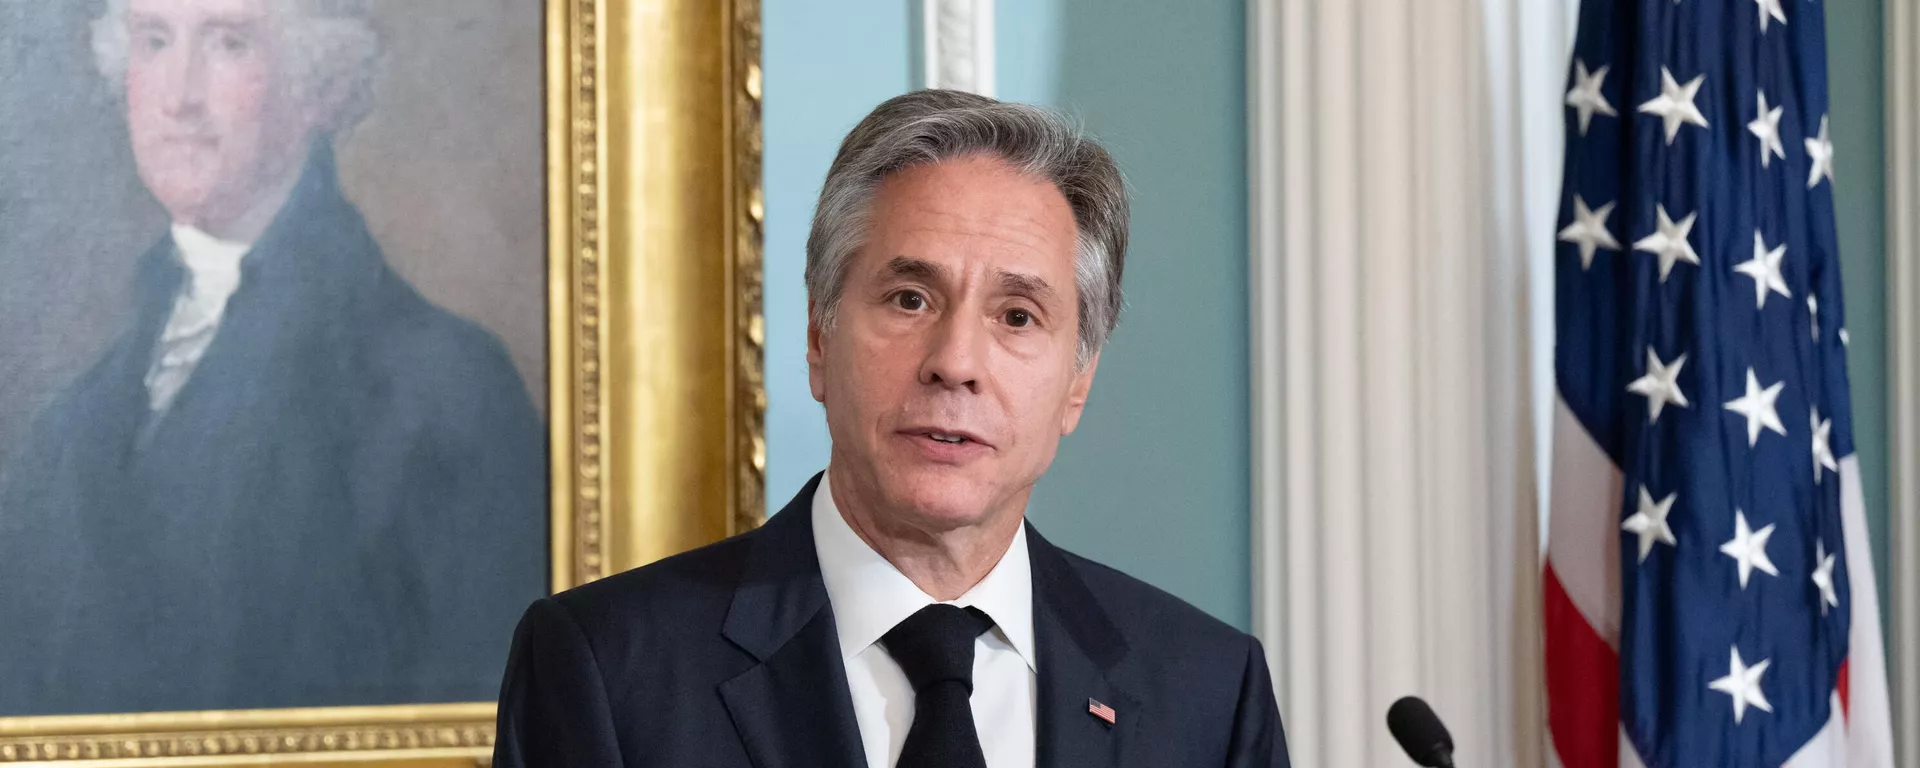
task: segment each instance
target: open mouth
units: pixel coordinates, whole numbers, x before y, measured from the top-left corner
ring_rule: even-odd
[[[906,435],[917,438],[924,438],[934,445],[958,447],[990,447],[977,436],[968,432],[928,427],[917,427],[901,431]]]

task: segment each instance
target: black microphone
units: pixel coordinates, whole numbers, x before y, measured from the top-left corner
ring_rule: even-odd
[[[1452,757],[1454,744],[1446,728],[1425,701],[1416,696],[1407,696],[1396,701],[1388,710],[1386,718],[1390,732],[1416,764],[1429,768],[1454,768]]]

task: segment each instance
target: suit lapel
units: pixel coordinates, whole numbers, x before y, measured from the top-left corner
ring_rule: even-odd
[[[1114,671],[1128,651],[1124,640],[1060,550],[1045,540],[1029,525],[1027,532],[1033,573],[1039,684],[1036,754],[1038,766],[1123,766],[1128,738],[1145,712],[1141,701],[1114,681]],[[1112,708],[1116,721],[1110,725],[1089,711],[1095,701]]]
[[[723,630],[725,636],[760,663],[719,686],[719,691],[753,764],[759,768],[792,768],[827,765],[860,765],[864,757],[834,622],[814,547],[810,508],[819,479],[817,474],[786,507],[756,533],[740,586],[736,589]]]

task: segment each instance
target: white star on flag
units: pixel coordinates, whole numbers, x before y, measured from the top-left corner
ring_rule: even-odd
[[[1577,110],[1581,136],[1586,135],[1592,115],[1596,113],[1607,116],[1617,116],[1617,113],[1601,92],[1602,83],[1610,67],[1604,65],[1590,74],[1583,60],[1576,59],[1575,86],[1566,94],[1565,103]]]
[[[1836,559],[1835,555],[1825,551],[1823,541],[1816,539],[1816,566],[1810,578],[1819,590],[1821,597],[1821,615],[1826,616],[1829,607],[1839,607],[1833,576]]]
[[[1762,390],[1753,369],[1749,367],[1747,374],[1746,395],[1724,404],[1726,409],[1746,416],[1750,447],[1754,446],[1763,426],[1785,436],[1787,432],[1777,413],[1775,402],[1784,386],[1784,380]]]
[[[1583,271],[1589,269],[1597,247],[1617,251],[1621,245],[1607,227],[1606,221],[1615,206],[1615,202],[1608,202],[1596,210],[1590,210],[1582,197],[1576,194],[1574,202],[1574,221],[1558,233],[1558,240],[1579,245]]]
[[[1785,156],[1784,146],[1779,133],[1779,125],[1784,111],[1784,107],[1774,106],[1770,111],[1764,91],[1758,91],[1758,117],[1746,125],[1748,130],[1761,140],[1760,156],[1763,168],[1769,167],[1771,157],[1777,156],[1784,160]]]
[[[1791,293],[1785,282],[1780,266],[1787,249],[1784,241],[1777,247],[1771,250],[1766,247],[1761,233],[1755,230],[1753,258],[1734,267],[1734,271],[1750,276],[1755,282],[1756,305],[1758,309],[1763,309],[1769,291],[1791,298]]]
[[[1678,84],[1668,69],[1662,66],[1662,87],[1660,95],[1640,105],[1639,112],[1657,115],[1663,118],[1667,144],[1671,145],[1683,123],[1690,123],[1705,128],[1710,125],[1694,102],[1695,95],[1705,80],[1704,74],[1695,77],[1684,86]]]
[[[1822,483],[1822,468],[1837,474],[1837,463],[1830,446],[1831,419],[1821,420],[1816,407],[1811,413],[1812,440],[1811,445],[1816,485]]]
[[[1622,529],[1638,535],[1639,562],[1645,562],[1657,540],[1676,547],[1677,540],[1668,522],[1669,513],[1677,498],[1678,492],[1671,493],[1657,503],[1653,500],[1647,487],[1642,485],[1639,492],[1638,511],[1623,522]]]
[[[1740,723],[1749,705],[1771,714],[1772,710],[1762,690],[1760,682],[1762,676],[1770,664],[1770,660],[1763,660],[1751,667],[1746,666],[1743,662],[1737,648],[1733,646],[1729,671],[1727,676],[1711,681],[1709,689],[1731,695],[1736,725]]]
[[[1811,160],[1809,177],[1807,187],[1812,190],[1823,178],[1829,181],[1833,178],[1833,170],[1834,147],[1829,137],[1828,116],[1822,115],[1818,137],[1805,139],[1804,144]]]
[[[1555,75],[1562,104],[1540,116],[1558,118],[1560,177],[1535,233],[1549,252],[1554,306],[1552,388],[1561,393],[1549,431],[1569,450],[1554,454],[1550,530],[1538,559],[1547,609],[1533,630],[1543,642],[1552,736],[1569,762],[1596,756],[1667,768],[1763,763],[1892,768],[1899,729],[1890,714],[1881,582],[1867,555],[1882,531],[1862,522],[1853,398],[1876,393],[1849,389],[1846,305],[1860,285],[1841,281],[1847,196],[1839,192],[1839,143],[1857,151],[1846,115],[1830,111],[1859,79],[1828,67],[1827,51],[1859,43],[1822,20],[1832,0],[1598,0],[1587,2]],[[1868,327],[1861,352],[1886,346]],[[1613,672],[1594,677],[1596,657]]]
[[[1768,29],[1769,17],[1778,21],[1783,25],[1787,24],[1787,19],[1782,8],[1780,0],[1754,0],[1758,8],[1759,23],[1762,35],[1766,33]]]
[[[1682,353],[1670,366],[1662,364],[1652,347],[1648,347],[1646,355],[1647,362],[1645,374],[1628,385],[1628,391],[1648,397],[1649,424],[1656,422],[1665,405],[1671,403],[1684,408],[1690,405],[1677,383],[1677,378],[1688,357]]]
[[[1718,550],[1736,560],[1740,583],[1743,591],[1748,584],[1751,572],[1756,569],[1777,577],[1778,572],[1765,550],[1768,540],[1774,531],[1776,525],[1770,524],[1757,531],[1750,530],[1742,510],[1736,509],[1736,527],[1733,539],[1723,544]]]
[[[1675,262],[1684,261],[1697,265],[1701,264],[1699,258],[1687,239],[1697,217],[1697,212],[1688,215],[1678,223],[1673,222],[1662,205],[1657,205],[1657,231],[1635,242],[1634,249],[1655,254],[1659,259],[1660,281],[1664,284]]]

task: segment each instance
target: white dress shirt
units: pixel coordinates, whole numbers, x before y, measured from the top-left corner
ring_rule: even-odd
[[[151,411],[156,414],[165,412],[189,378],[216,334],[228,300],[240,285],[242,261],[252,245],[221,240],[194,227],[176,224],[172,228],[172,236],[181,264],[189,273],[174,301],[171,314],[156,344],[153,360],[145,379]]]
[[[869,768],[893,768],[912,724],[916,695],[904,673],[879,641],[894,626],[934,601],[853,532],[835,505],[824,474],[811,503],[815,548],[834,615],[856,719]],[[982,581],[950,604],[977,607],[989,615],[997,626],[976,640],[971,708],[988,768],[1030,768],[1034,766],[1037,704],[1037,658],[1032,619],[1032,578],[1024,525],[1000,560]]]

